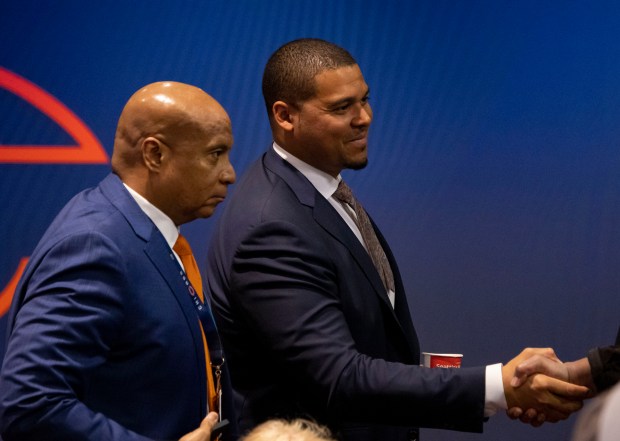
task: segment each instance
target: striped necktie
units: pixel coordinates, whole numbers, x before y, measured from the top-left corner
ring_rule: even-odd
[[[395,291],[394,279],[393,274],[386,255],[378,239],[367,214],[361,205],[353,195],[349,186],[342,179],[333,195],[333,197],[343,203],[347,204],[353,209],[355,216],[348,210],[346,210],[353,219],[359,229],[368,252],[383,282],[386,291]]]

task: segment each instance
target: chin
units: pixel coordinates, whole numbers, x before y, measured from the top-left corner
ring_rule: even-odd
[[[215,206],[211,206],[209,207],[204,207],[199,213],[199,218],[207,218],[212,216],[215,212],[216,207]]]
[[[365,158],[363,160],[357,161],[352,161],[348,164],[346,168],[353,170],[360,170],[365,168],[368,164],[368,160],[369,159]]]

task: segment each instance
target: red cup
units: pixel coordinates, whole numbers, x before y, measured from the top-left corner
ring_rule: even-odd
[[[434,353],[433,353],[423,352],[423,366],[433,368],[460,368],[463,356],[463,354]]]

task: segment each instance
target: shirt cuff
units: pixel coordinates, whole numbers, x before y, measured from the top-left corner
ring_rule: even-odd
[[[484,417],[489,417],[501,410],[507,410],[507,404],[504,391],[502,376],[502,363],[486,366],[485,383],[485,400]]]

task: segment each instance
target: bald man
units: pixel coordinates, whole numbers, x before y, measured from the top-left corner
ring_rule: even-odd
[[[0,423],[3,440],[127,440],[180,439],[187,441],[207,441],[217,416],[208,399],[210,369],[204,320],[199,319],[190,273],[186,273],[182,258],[173,251],[181,224],[211,216],[236,178],[228,157],[233,142],[230,120],[224,109],[210,96],[194,86],[163,81],[146,86],[131,96],[120,117],[114,144],[111,173],[97,187],[80,192],[61,211],[39,242],[17,287],[8,318],[8,343],[0,378]]]

